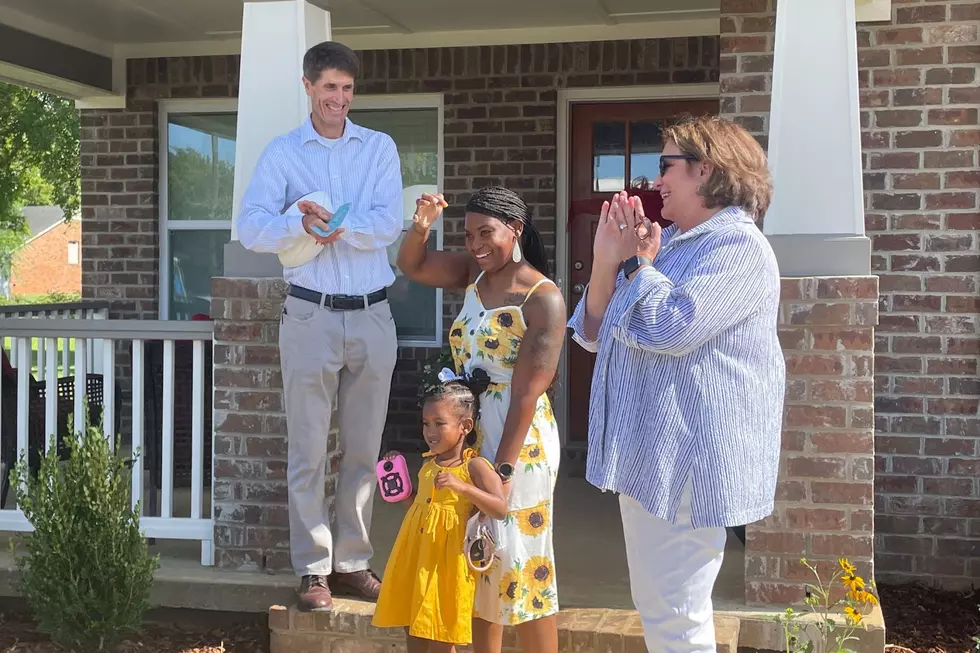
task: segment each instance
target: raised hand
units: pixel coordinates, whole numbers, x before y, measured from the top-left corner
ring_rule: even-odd
[[[442,212],[448,205],[442,194],[431,194],[425,193],[416,202],[416,210],[413,218],[414,228],[421,233],[427,232],[432,224],[438,219]]]
[[[634,201],[639,202],[638,198],[631,198],[623,191],[614,195],[611,200],[603,203],[594,243],[593,262],[594,268],[604,269],[613,275],[623,261],[637,254],[639,241],[636,228],[636,213]]]

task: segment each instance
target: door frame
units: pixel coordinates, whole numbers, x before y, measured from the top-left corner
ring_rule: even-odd
[[[711,83],[616,87],[599,87],[558,89],[556,130],[557,140],[556,200],[556,231],[555,280],[567,304],[570,300],[566,281],[570,241],[567,225],[568,221],[570,134],[570,117],[572,104],[590,103],[635,102],[665,100],[712,99],[720,97],[720,83]],[[567,330],[559,363],[555,410],[562,448],[568,444],[568,407],[567,351],[569,346],[576,346]]]

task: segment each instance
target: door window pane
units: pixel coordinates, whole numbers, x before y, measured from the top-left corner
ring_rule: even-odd
[[[170,272],[168,281],[170,296],[168,320],[189,320],[195,313],[210,314],[211,292],[211,277],[222,276],[224,271],[223,257],[224,246],[230,240],[230,229],[208,230],[169,230]]]
[[[630,126],[630,170],[631,182],[630,187],[636,189],[651,190],[653,182],[659,174],[659,163],[663,145],[661,137],[660,124],[652,122],[632,122]]]
[[[438,147],[439,111],[435,108],[409,108],[405,109],[363,109],[350,111],[351,120],[357,124],[389,134],[396,143],[400,157],[403,187],[403,218],[406,229],[410,228],[416,200],[421,194],[438,192],[438,176],[439,170]],[[404,235],[404,231],[397,241],[387,248],[388,259],[396,278],[387,293],[399,340],[420,343],[437,343],[441,333],[441,293],[436,289],[409,281],[394,264]],[[436,249],[442,222],[435,225],[427,244],[430,250]]]
[[[625,189],[626,161],[626,124],[621,122],[596,122],[593,127],[593,192],[613,192]]]
[[[167,138],[168,142],[167,179],[167,217],[171,220],[230,220],[232,211],[237,118],[237,113],[168,113]]]

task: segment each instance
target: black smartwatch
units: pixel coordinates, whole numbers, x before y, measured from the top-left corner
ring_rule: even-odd
[[[652,265],[653,261],[647,257],[640,256],[636,255],[628,259],[621,264],[621,268],[626,278],[628,278],[642,265]]]
[[[504,484],[510,481],[514,473],[515,469],[513,464],[506,462],[502,462],[495,465],[495,469]]]

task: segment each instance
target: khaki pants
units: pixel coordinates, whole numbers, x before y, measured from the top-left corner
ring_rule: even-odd
[[[367,569],[374,550],[369,540],[373,494],[376,486],[375,467],[379,454],[397,348],[395,326],[387,300],[362,310],[334,311],[288,295],[283,310],[279,341],[288,432],[288,487],[291,560],[298,575],[329,575],[332,571],[349,572]],[[334,497],[336,520],[331,530],[325,484],[329,432],[334,405],[338,411],[340,445],[343,455]]]

